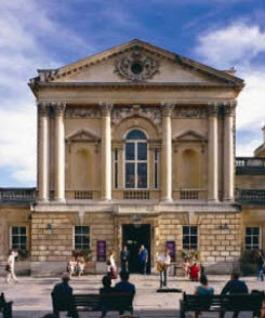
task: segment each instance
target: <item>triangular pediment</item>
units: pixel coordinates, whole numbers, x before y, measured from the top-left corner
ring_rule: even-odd
[[[129,42],[110,49],[54,70],[40,70],[38,77],[31,80],[30,83],[33,88],[36,82],[57,83],[93,83],[97,84],[102,83],[132,83],[136,82],[167,83],[174,83],[178,84],[183,83],[199,84],[232,85],[242,87],[244,81],[224,71],[220,71],[161,48],[136,39]]]
[[[176,136],[175,135],[174,141],[177,142],[206,142],[207,140],[204,136],[197,132],[193,130],[188,130],[184,132]]]
[[[86,129],[81,129],[67,136],[66,139],[67,142],[98,142],[100,139],[100,137],[94,133]]]

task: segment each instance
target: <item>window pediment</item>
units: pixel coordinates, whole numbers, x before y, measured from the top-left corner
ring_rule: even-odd
[[[99,142],[100,140],[100,136],[99,136],[93,132],[90,131],[86,129],[81,129],[66,137],[66,141],[69,142]]]
[[[188,130],[176,136],[175,137],[173,140],[175,142],[207,142],[207,138],[202,135],[201,134],[197,132],[192,130]]]

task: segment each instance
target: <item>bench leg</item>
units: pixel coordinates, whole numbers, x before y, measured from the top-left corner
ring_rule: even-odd
[[[6,303],[4,306],[3,311],[3,318],[12,318],[12,302],[8,302],[10,303]]]

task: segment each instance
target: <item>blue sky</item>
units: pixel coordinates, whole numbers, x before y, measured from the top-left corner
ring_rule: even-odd
[[[246,87],[240,96],[237,111],[237,154],[249,156],[262,141],[261,127],[265,124],[265,0],[114,0],[0,0],[0,125],[1,129],[0,140],[0,186],[35,186],[36,174],[36,112],[35,101],[27,85],[28,79],[36,75],[36,69],[43,68],[58,67],[89,55],[135,38],[144,40],[220,69],[237,68],[237,75],[245,79]]]

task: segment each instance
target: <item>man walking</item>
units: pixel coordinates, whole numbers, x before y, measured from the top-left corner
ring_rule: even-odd
[[[18,253],[16,251],[12,250],[11,251],[8,257],[6,268],[7,275],[6,278],[6,282],[9,283],[10,283],[12,279],[14,282],[18,282],[18,280],[15,274],[15,259],[18,255]]]
[[[130,254],[126,245],[125,244],[121,252],[120,253],[121,270],[123,272],[129,272],[129,260]]]
[[[139,256],[140,272],[144,275],[146,275],[147,270],[148,256],[148,252],[144,245],[141,245],[140,250],[139,248],[138,258]]]

